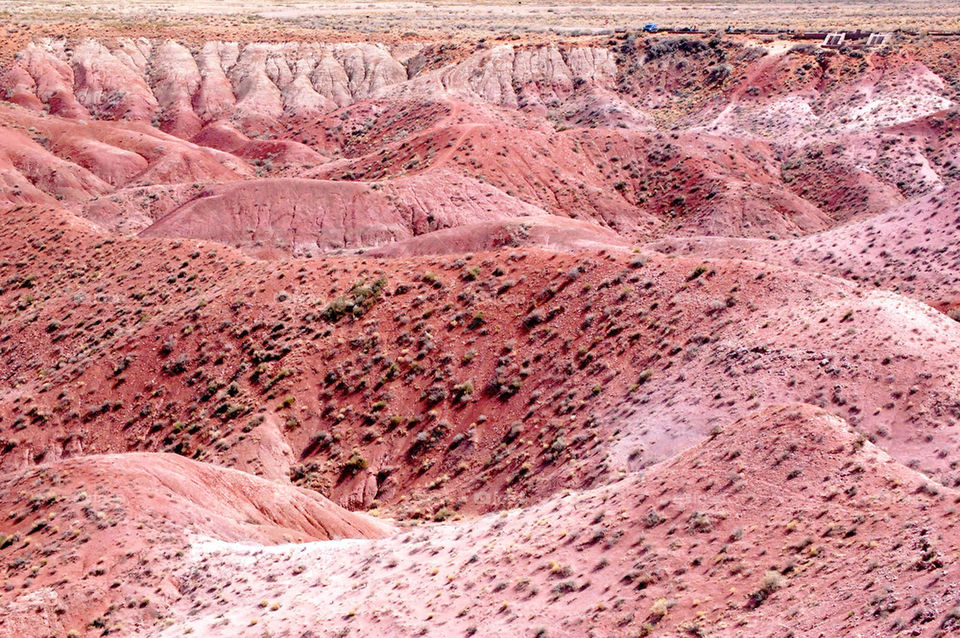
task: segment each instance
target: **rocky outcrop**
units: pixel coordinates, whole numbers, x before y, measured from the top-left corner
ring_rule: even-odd
[[[556,105],[570,96],[578,85],[585,83],[604,89],[613,89],[617,71],[616,62],[611,51],[602,48],[588,47],[561,48],[555,45],[531,48],[503,45],[476,54],[459,63],[417,76],[410,82],[395,91],[404,94],[447,93],[462,99],[489,103],[511,107],[527,106]]]
[[[112,52],[96,40],[85,40],[74,49],[68,59],[74,74],[74,95],[90,114],[100,119],[119,120],[152,120],[158,109],[158,101],[147,84],[145,76],[146,54],[150,53],[149,43],[143,42],[145,53],[131,43],[122,41],[119,48]]]
[[[190,138],[210,122],[229,118],[245,133],[258,133],[279,118],[312,118],[371,97],[387,97],[412,91],[417,95],[448,93],[458,97],[510,107],[553,105],[568,97],[582,81],[604,89],[612,88],[617,71],[613,54],[605,48],[518,47],[505,45],[476,53],[458,63],[408,79],[408,65],[413,57],[408,45],[395,53],[382,44],[360,43],[247,43],[208,42],[194,49],[173,40],[155,41],[139,38],[106,43],[89,39],[74,45],[59,39],[44,39],[28,46],[4,72],[5,99],[35,110],[46,110],[66,117],[148,121],[179,137]]]
[[[252,43],[246,44],[209,42],[194,50],[179,42],[120,39],[109,45],[89,38],[73,46],[63,40],[45,39],[28,46],[4,72],[5,99],[36,110],[46,110],[67,117],[152,121],[166,131],[187,139],[198,132],[205,123],[231,117],[246,130],[256,130],[281,117],[311,117],[343,107],[407,79],[407,70],[384,45],[363,43],[352,44]]]
[[[65,41],[49,41],[41,44],[31,44],[17,56],[16,66],[20,66],[32,79],[36,96],[40,102],[50,113],[66,117],[79,118],[89,117],[89,113],[78,101],[74,93],[74,73],[70,65],[64,60],[68,53]]]
[[[202,121],[193,108],[193,96],[197,94],[201,86],[202,78],[196,61],[188,49],[175,41],[168,40],[161,44],[151,65],[150,72],[153,82],[153,90],[160,108],[159,124],[163,130],[183,138],[192,138],[202,127]]]

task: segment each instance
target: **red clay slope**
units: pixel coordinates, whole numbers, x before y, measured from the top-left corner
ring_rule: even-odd
[[[131,453],[79,457],[48,463],[0,476],[0,502],[6,515],[0,523],[0,554],[4,558],[7,592],[0,603],[0,635],[64,635],[69,628],[99,633],[97,618],[123,608],[131,624],[123,632],[130,632],[139,624],[152,625],[166,605],[179,598],[181,585],[170,575],[170,567],[196,537],[265,544],[382,536],[392,533],[391,524],[343,510],[315,492],[267,481],[246,473],[196,462],[176,455]]]
[[[627,33],[568,44],[479,46],[453,55],[419,45],[183,43],[132,39],[36,42],[0,78],[0,261],[0,566],[0,635],[443,635],[626,636],[675,634],[948,635],[959,630],[956,506],[960,481],[960,324],[916,299],[953,311],[957,301],[958,70],[944,46],[896,42],[877,51],[796,49],[719,37],[641,37]],[[342,507],[395,514],[411,533]],[[655,236],[668,239],[632,252],[626,246]]]
[[[565,250],[614,248],[618,246],[626,247],[630,242],[617,234],[594,223],[544,214],[537,216],[518,217],[512,220],[470,224],[423,234],[408,240],[394,242],[381,247],[365,251],[365,255],[376,257],[402,257],[441,254],[488,252],[511,247],[536,246],[546,249]]]
[[[531,502],[566,487],[587,486],[665,458],[698,441],[714,427],[786,399],[818,404],[851,421],[896,457],[952,485],[955,475],[958,373],[954,348],[960,325],[915,301],[882,291],[864,292],[841,280],[750,262],[591,252],[557,254],[533,249],[395,260],[355,257],[259,262],[212,243],[112,238],[63,211],[24,209],[5,213],[8,224],[0,234],[0,300],[8,309],[0,326],[1,375],[8,385],[0,402],[1,467],[18,468],[81,445],[84,452],[171,451],[277,478],[289,477],[355,509],[380,505],[410,517],[439,516],[442,509],[484,510]],[[482,491],[498,494],[496,503],[474,503],[464,496]]]
[[[166,213],[140,233],[146,237],[187,237],[212,240],[258,252],[274,251],[299,256],[309,256],[341,249],[379,245],[406,239],[425,232],[482,221],[498,221],[521,216],[544,215],[541,210],[505,195],[498,190],[466,177],[441,172],[378,183],[371,183],[289,178],[252,180],[212,186],[192,194],[194,198]]]
[[[728,258],[747,258],[809,271],[826,273],[859,282],[866,288],[882,288],[915,298],[945,311],[960,307],[960,185],[953,185],[930,195],[916,199],[887,213],[847,224],[831,230],[787,241],[777,242],[715,238],[667,239],[651,244],[650,248],[670,253],[706,255]]]

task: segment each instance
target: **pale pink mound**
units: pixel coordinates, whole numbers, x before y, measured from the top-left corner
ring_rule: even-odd
[[[7,474],[0,481],[0,500],[7,515],[0,523],[0,540],[4,558],[16,566],[7,573],[8,583],[17,583],[24,591],[6,596],[0,606],[0,634],[29,636],[64,635],[68,629],[96,627],[102,614],[111,614],[122,607],[130,628],[152,625],[159,610],[180,597],[182,582],[171,577],[170,570],[194,538],[267,544],[351,538],[376,538],[391,534],[394,526],[369,516],[344,510],[317,493],[259,478],[243,472],[193,461],[177,455],[132,453],[74,457]],[[30,561],[37,568],[29,571],[19,568]]]
[[[785,241],[770,241],[715,237],[673,238],[651,243],[647,247],[671,253],[759,260],[801,270],[824,273],[858,282],[866,289],[882,288],[915,298],[945,311],[960,307],[960,184],[955,184],[924,197],[908,202],[885,213],[854,221],[823,232]]]
[[[188,631],[211,636],[255,635],[248,627],[278,635],[350,631],[349,635],[462,635],[563,637],[635,635],[726,635],[733,626],[745,634],[766,634],[787,618],[796,635],[886,635],[891,625],[924,636],[951,636],[960,626],[953,584],[960,575],[955,555],[960,548],[960,537],[952,520],[957,494],[898,464],[840,419],[808,405],[774,406],[714,431],[706,440],[671,459],[603,488],[557,495],[535,506],[451,524],[420,527],[402,536],[335,547],[320,543],[265,552],[238,546],[196,544],[177,573],[185,585],[185,597],[174,606],[176,621],[159,635],[173,637]],[[228,607],[211,604],[220,597],[232,601]]]
[[[279,178],[236,182],[206,187],[193,198],[162,216],[140,233],[145,237],[192,237],[212,240],[266,252],[277,249],[299,255],[309,255],[333,250],[380,245],[440,228],[465,224],[470,220],[495,220],[540,213],[539,209],[508,197],[497,191],[467,178],[454,176],[448,181],[431,176],[415,176],[387,184],[291,178]]]

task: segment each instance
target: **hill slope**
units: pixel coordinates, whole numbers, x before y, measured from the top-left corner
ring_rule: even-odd
[[[435,634],[534,635],[543,628],[548,636],[775,633],[791,631],[801,635],[885,634],[900,631],[945,636],[957,629],[956,598],[951,584],[957,577],[958,535],[952,513],[957,494],[930,484],[861,438],[841,420],[805,405],[770,408],[731,425],[678,456],[605,488],[555,497],[531,508],[487,516],[479,520],[417,529],[385,540],[281,547],[265,551],[198,541],[187,554],[188,565],[177,571],[188,594],[173,610],[174,625],[158,635],[176,636],[188,628],[206,635],[256,635],[265,630],[279,636],[306,626],[320,634],[343,631],[353,634]],[[231,577],[256,563],[270,565],[240,584]],[[233,600],[227,610],[213,603],[218,596]]]
[[[8,594],[0,604],[0,631],[9,635],[41,636],[101,625],[119,608],[132,624],[148,627],[156,621],[158,612],[181,596],[181,586],[169,571],[195,536],[248,543],[269,544],[363,537],[374,538],[391,534],[393,526],[362,514],[347,512],[316,493],[270,482],[245,473],[196,462],[176,455],[131,453],[78,457],[46,463],[0,477],[0,501],[8,514],[0,524],[0,534]]]

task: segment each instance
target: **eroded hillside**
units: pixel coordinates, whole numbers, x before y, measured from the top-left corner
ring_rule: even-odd
[[[956,577],[960,393],[957,253],[960,71],[956,41],[895,35],[883,46],[828,49],[802,41],[711,32],[671,36],[623,30],[573,37],[321,38],[295,29],[240,38],[81,35],[25,39],[0,69],[0,494],[8,515],[0,523],[0,635],[461,635],[530,636],[952,634],[960,624]]]

